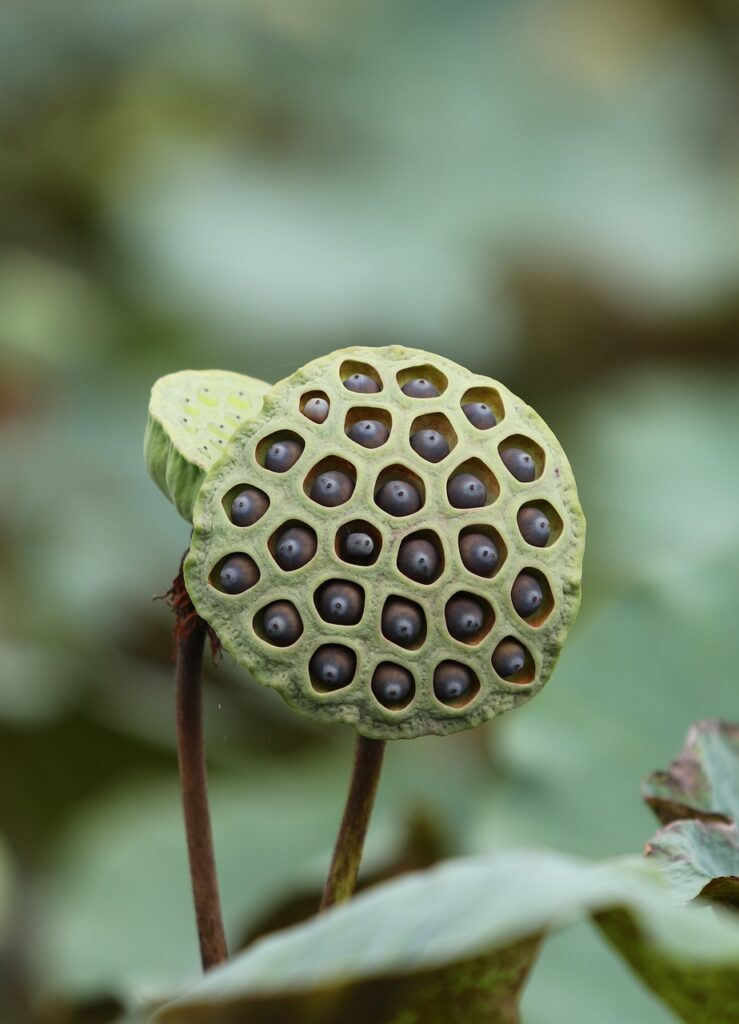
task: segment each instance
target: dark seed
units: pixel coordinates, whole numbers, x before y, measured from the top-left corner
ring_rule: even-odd
[[[536,467],[533,457],[526,451],[516,448],[510,448],[501,452],[501,459],[512,475],[518,480],[522,482],[530,482],[534,480],[536,475]]]
[[[353,493],[355,484],[346,473],[338,470],[332,470],[320,474],[313,483],[310,494],[311,499],[324,506],[333,507],[343,504],[349,500]]]
[[[229,557],[222,565],[219,575],[221,589],[228,594],[233,595],[242,593],[254,586],[259,579],[260,575],[257,565],[251,557],[243,554],[237,554]]]
[[[487,500],[487,493],[486,488],[482,481],[471,473],[461,473],[449,480],[447,487],[448,498],[451,505],[456,508],[472,508],[484,506]]]
[[[511,592],[512,601],[515,611],[523,618],[528,618],[536,612],[543,602],[543,590],[537,578],[529,573],[522,572],[515,580]]]
[[[472,672],[465,666],[453,661],[445,661],[440,664],[434,672],[433,685],[435,695],[442,703],[449,703],[459,700],[470,690],[473,684]]]
[[[236,526],[243,527],[251,526],[265,514],[270,504],[269,499],[265,493],[257,488],[249,487],[240,492],[234,500],[231,507],[231,520]]]
[[[362,420],[352,425],[348,432],[348,436],[354,441],[366,448],[372,449],[380,447],[387,442],[390,433],[386,425],[380,421],[372,420]]]
[[[350,561],[362,563],[369,561],[373,556],[375,552],[375,541],[368,533],[358,532],[347,534],[342,541],[340,546],[343,557]]]
[[[403,541],[400,547],[398,555],[398,566],[401,572],[409,578],[417,582],[430,583],[436,578],[439,562],[438,554],[433,544],[428,540],[416,538]]]
[[[496,416],[490,407],[486,404],[481,402],[475,403],[467,403],[462,406],[464,412],[470,422],[477,428],[482,430],[489,429],[495,426],[497,422]]]
[[[381,389],[377,381],[367,374],[359,373],[354,373],[343,381],[345,388],[353,392],[360,393],[378,393]]]
[[[349,649],[340,645],[330,644],[319,648],[312,657],[310,663],[310,671],[316,683],[323,689],[331,691],[343,688],[351,682],[356,670],[356,655]]]
[[[426,379],[421,378],[408,381],[402,388],[403,393],[409,397],[420,398],[429,398],[438,397],[440,393],[439,389],[431,382]]]
[[[540,547],[545,547],[549,541],[551,530],[551,525],[546,515],[536,507],[525,507],[519,510],[517,518],[519,529],[524,540],[533,546]]]
[[[412,435],[410,441],[412,448],[423,458],[432,463],[437,463],[441,461],[448,455],[450,450],[448,442],[442,434],[434,430],[419,430]]]
[[[317,540],[314,532],[305,527],[298,526],[287,529],[279,536],[275,548],[275,559],[280,568],[286,571],[293,571],[307,564],[315,555],[317,548]]]
[[[403,647],[410,647],[422,636],[425,625],[425,619],[422,611],[415,603],[396,598],[391,598],[385,604],[382,615],[382,632],[387,639]]]
[[[318,424],[325,422],[329,413],[329,403],[326,399],[319,397],[315,397],[308,400],[305,404],[303,410],[303,414],[310,420]]]
[[[404,517],[419,511],[423,504],[418,490],[411,484],[402,480],[392,480],[384,484],[375,497],[377,505],[390,515],[398,517]]]
[[[327,622],[342,625],[353,625],[359,622],[364,610],[364,592],[362,588],[352,583],[340,581],[335,581],[324,585],[319,591],[317,605],[322,618]]]
[[[495,670],[500,677],[504,679],[517,674],[523,670],[526,664],[527,656],[525,648],[515,640],[505,639],[497,646],[492,657],[492,663]]]
[[[489,577],[494,573],[499,561],[499,553],[496,545],[487,535],[480,533],[469,533],[460,538],[460,552],[463,563],[470,572],[482,577]]]
[[[276,646],[283,647],[290,646],[299,638],[303,631],[302,621],[294,605],[286,601],[277,601],[268,606],[264,611],[262,617],[262,625],[268,641]]]
[[[453,638],[459,640],[465,640],[479,633],[483,625],[485,617],[484,609],[480,603],[472,598],[462,595],[456,595],[446,604],[445,617],[448,630]]]
[[[407,703],[414,690],[414,682],[411,673],[399,666],[387,662],[377,667],[372,680],[372,691],[379,702],[386,707],[393,707]]]
[[[303,442],[289,438],[277,442],[270,446],[265,457],[264,467],[272,472],[283,473],[290,469],[299,459],[304,449]]]

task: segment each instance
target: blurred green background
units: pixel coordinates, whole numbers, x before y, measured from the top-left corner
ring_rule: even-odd
[[[348,344],[405,343],[436,351],[503,380],[545,415],[570,454],[590,524],[583,610],[551,686],[531,706],[469,735],[390,746],[366,863],[369,879],[444,856],[533,843],[598,857],[639,850],[655,828],[639,797],[640,779],[675,756],[691,721],[712,715],[737,719],[737,478],[739,279],[739,14],[732,0],[313,1],[267,0],[4,0],[0,19],[0,1020],[51,1024],[114,1021],[125,994],[167,992],[197,972],[197,954],[176,779],[169,611],[150,597],[168,589],[189,531],[146,478],[141,449],[149,387],[160,373],[215,366],[276,381],[319,353]],[[236,943],[313,909],[344,798],[352,738],[346,730],[304,723],[225,660],[209,673],[207,718],[216,840],[230,937]],[[526,1023],[574,1022],[666,1024],[672,1019],[583,926],[548,944],[523,1003]]]

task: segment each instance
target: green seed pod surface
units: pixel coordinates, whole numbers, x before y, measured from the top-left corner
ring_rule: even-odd
[[[344,349],[314,361],[274,387],[266,397],[261,415],[241,427],[226,445],[223,456],[207,475],[196,501],[192,547],[185,564],[186,584],[199,614],[212,626],[228,651],[261,683],[273,688],[296,710],[316,719],[350,724],[367,737],[391,739],[450,733],[479,724],[530,699],[548,681],[579,605],[585,526],[570,465],[554,434],[533,410],[497,381],[473,374],[445,358],[402,347]],[[316,532],[317,554],[304,566],[286,573],[272,557],[271,539],[288,523]],[[322,617],[316,597],[330,580],[342,580],[362,588],[364,599],[359,622],[333,623]],[[287,649],[275,646],[254,625],[265,606],[287,599],[295,604],[304,626],[301,636]],[[402,649],[383,634],[383,611],[390,599],[413,602],[423,613],[426,626],[418,642]],[[243,595],[226,595],[213,584],[213,569],[234,553],[248,553],[260,569],[259,581]],[[333,688],[318,684],[310,666],[317,650],[335,644],[356,655],[356,666],[348,683]],[[398,568],[399,545],[408,537],[430,541],[440,557],[433,581],[415,582]],[[450,454],[436,465],[420,456],[410,444],[414,424],[421,413],[449,432]],[[280,475],[263,469],[264,442],[282,431],[298,434],[306,446],[298,463]],[[422,490],[422,507],[403,518],[391,516],[376,504],[378,489],[385,481],[401,479]],[[461,592],[485,608],[485,623],[478,633],[456,639],[449,633],[445,613],[449,601]],[[370,410],[390,424],[390,437],[379,449],[360,449],[345,433],[346,418]],[[373,691],[374,674],[387,662],[401,667],[412,675],[413,687],[407,700],[382,703]],[[265,491],[270,501],[267,513],[250,527],[237,527],[228,518],[233,495],[250,486]],[[473,573],[464,563],[459,543],[471,534],[494,538],[499,557],[489,576]],[[435,672],[446,661],[467,667],[475,684],[458,700],[443,702],[434,691]],[[446,489],[451,478],[468,471],[485,483],[486,504],[470,508],[453,508]],[[512,600],[513,584],[524,570],[539,578],[547,597],[528,619],[515,612]],[[354,488],[346,502],[330,506],[310,498],[317,475],[335,470],[350,477]],[[507,470],[499,452],[513,436],[537,455],[535,480],[521,482]],[[545,547],[534,547],[523,538],[517,516],[522,506],[544,508],[553,527]],[[346,533],[358,524],[377,536],[377,558],[351,563],[346,560]],[[493,654],[504,640],[514,640],[526,650],[525,667],[504,679],[493,666]],[[319,389],[331,402],[325,422],[314,423],[300,412],[304,396]],[[463,405],[483,402],[495,412],[496,425],[483,431],[467,418]],[[352,393],[342,382],[354,373],[365,373],[383,385],[375,392]],[[440,394],[418,398],[402,388],[419,377],[430,381]]]
[[[260,411],[263,399],[270,389],[270,385],[259,380],[232,372],[212,370],[208,371],[182,371],[160,378],[152,389],[144,446],[144,453],[149,473],[161,491],[175,506],[184,519],[191,522],[194,502],[206,473],[222,454],[229,439],[236,430]]]

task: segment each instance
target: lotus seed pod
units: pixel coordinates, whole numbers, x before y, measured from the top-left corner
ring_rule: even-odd
[[[354,441],[366,448],[374,449],[380,447],[385,444],[389,437],[390,432],[385,424],[379,421],[367,419],[359,421],[351,426],[348,432],[348,436]]]
[[[431,430],[421,430],[412,434],[410,441],[411,446],[424,460],[434,463],[440,462],[448,455],[450,450],[448,442],[439,431]]]
[[[194,502],[206,473],[221,455],[227,442],[236,429],[260,412],[264,397],[270,389],[270,385],[253,378],[225,371],[181,371],[158,379],[152,390],[144,446],[145,459],[149,473],[161,491],[173,504],[183,518],[191,522]]]
[[[252,525],[260,519],[266,512],[269,506],[269,499],[263,491],[253,487],[248,487],[238,493],[231,504],[231,520],[236,526],[247,527]]]
[[[470,373],[446,358],[400,347],[344,349],[314,361],[272,388],[261,413],[236,432],[206,477],[196,502],[192,546],[185,565],[186,584],[196,608],[235,659],[249,669],[253,680],[275,689],[295,710],[318,720],[350,724],[365,736],[388,739],[450,733],[475,726],[532,698],[548,680],[578,608],[585,527],[570,467],[557,439],[536,413],[498,381]],[[217,574],[233,551],[252,557],[261,575],[247,593],[225,594]],[[299,527],[313,533],[316,552],[296,573],[277,556],[280,536]],[[246,487],[261,490],[270,502],[262,517],[245,529],[232,521],[232,502]],[[285,474],[268,470],[262,459],[269,446],[286,437],[298,438],[304,446],[299,461]],[[376,448],[360,447],[346,432],[364,419],[390,426],[387,442]],[[530,482],[519,481],[501,458],[510,447],[533,454],[537,476]],[[410,440],[424,430],[439,432],[450,446],[446,458],[433,463]],[[518,580],[529,575],[542,591],[538,606],[525,618],[514,605],[514,590],[531,594]],[[524,532],[530,515],[544,516],[551,527],[545,545],[532,544]],[[320,424],[304,414],[309,397],[325,396],[331,412]],[[493,426],[479,428],[464,407],[484,404],[495,417]],[[408,384],[428,380],[439,393],[430,398],[416,398]]]
[[[533,457],[526,451],[516,448],[511,448],[501,451],[501,458],[506,467],[516,479],[522,482],[530,482],[534,480],[536,475],[536,467]]]

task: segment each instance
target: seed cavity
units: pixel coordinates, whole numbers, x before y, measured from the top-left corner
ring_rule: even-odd
[[[301,568],[307,564],[315,557],[317,550],[317,535],[314,529],[298,521],[290,521],[279,528],[269,539],[268,546],[273,558],[279,567],[288,573]]]
[[[255,586],[260,578],[260,571],[254,559],[243,553],[235,553],[221,560],[211,575],[211,585],[222,592],[229,595],[237,595],[245,592]]]
[[[440,662],[434,673],[433,680],[434,694],[439,701],[449,707],[460,708],[469,704],[479,692],[480,686],[477,676],[467,665],[451,660]]]
[[[329,644],[319,647],[310,660],[309,669],[312,686],[317,692],[324,693],[334,692],[348,686],[352,681],[355,675],[357,661],[355,652],[349,648],[336,644]]]
[[[380,704],[384,707],[391,710],[401,710],[410,704],[415,694],[415,684],[412,674],[406,669],[396,664],[389,662],[384,662],[378,666],[373,675],[371,686],[372,692]]]
[[[248,527],[253,525],[265,515],[270,505],[270,500],[267,494],[260,489],[249,485],[242,485],[237,488],[231,489],[224,500],[224,506],[231,522],[237,527]]]
[[[315,604],[322,619],[326,622],[337,625],[350,626],[355,625],[360,622],[364,612],[365,602],[365,593],[361,586],[351,582],[342,580],[332,580],[326,582],[320,587],[315,596]]]
[[[425,614],[421,606],[415,602],[403,598],[392,596],[387,599],[382,612],[381,626],[384,637],[391,642],[403,648],[412,650],[419,649],[425,641],[427,628]]]
[[[402,574],[415,582],[427,585],[434,583],[442,574],[444,570],[444,557],[443,548],[437,535],[430,531],[420,531],[402,540],[398,551],[397,562],[398,568]]]
[[[254,617],[254,631],[264,640],[271,645],[282,648],[288,647],[297,642],[303,632],[303,624],[300,614],[292,602],[285,600],[280,600],[271,603]]]

